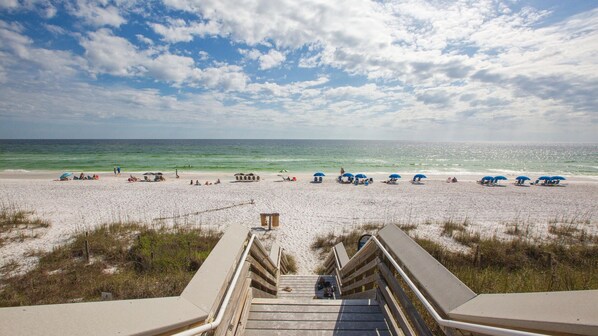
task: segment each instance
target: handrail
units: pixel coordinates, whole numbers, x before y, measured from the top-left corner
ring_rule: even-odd
[[[244,262],[247,258],[255,238],[255,234],[252,234],[250,239],[240,260],[237,266],[236,271],[224,298],[221,306],[220,307],[216,318],[213,322],[206,324],[190,329],[183,331],[174,335],[181,336],[191,336],[211,330],[212,330],[218,327],[222,321],[225,312],[233,292],[235,288],[241,272]]]
[[[395,260],[393,256],[389,253],[380,241],[373,235],[366,244],[366,245],[373,241],[388,259],[401,276],[434,319],[440,326],[464,330],[491,335],[502,336],[538,336],[546,334],[535,333],[497,327],[465,322],[456,321],[442,318],[436,311],[434,308]],[[366,247],[364,246],[361,250],[362,250]],[[360,252],[358,252],[354,257]]]

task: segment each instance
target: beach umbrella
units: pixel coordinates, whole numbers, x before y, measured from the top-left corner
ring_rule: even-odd
[[[354,176],[357,178],[362,179],[364,179],[368,177],[364,174],[362,173],[360,173]]]
[[[402,177],[398,174],[396,173],[395,173],[390,175],[389,174],[389,178],[397,179]]]
[[[323,177],[326,175],[322,172],[317,172],[312,176],[317,177]]]
[[[147,172],[142,175],[156,175],[152,172]]]
[[[548,180],[548,181],[553,179],[549,176],[542,176],[537,179],[539,180]]]
[[[66,178],[73,175],[72,173],[68,173],[67,172],[63,173],[60,177],[60,179]]]
[[[156,173],[154,174],[156,175],[164,175],[160,172]]]
[[[346,177],[350,177],[350,178],[354,177],[354,175],[350,173],[345,173],[341,176]]]
[[[551,180],[566,180],[566,178],[562,176],[553,176],[552,175]]]
[[[282,173],[286,173],[289,171],[285,169],[283,169],[278,172]]]
[[[497,181],[500,180],[506,180],[508,179],[504,176],[497,176],[493,179]]]
[[[237,173],[233,176],[242,176],[246,174],[243,173]]]
[[[482,179],[482,181],[490,180],[494,180],[494,177],[492,176],[484,176]]]
[[[526,181],[531,179],[530,178],[526,176],[520,176],[516,177],[516,180]]]
[[[414,180],[415,179],[427,178],[428,177],[423,174],[417,174],[414,176]]]

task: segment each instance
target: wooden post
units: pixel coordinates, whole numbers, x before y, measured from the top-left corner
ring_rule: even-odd
[[[84,247],[85,251],[84,251],[86,262],[89,263],[90,258],[89,245],[87,237],[88,237],[88,232],[85,233],[86,238],[84,242]]]
[[[481,254],[479,244],[476,244],[474,252],[473,264],[476,268],[477,267],[481,265]]]

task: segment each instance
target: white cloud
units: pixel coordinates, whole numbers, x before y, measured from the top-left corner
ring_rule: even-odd
[[[81,39],[80,44],[86,49],[85,54],[90,63],[92,70],[96,73],[105,73],[118,76],[132,76],[144,71],[140,66],[148,56],[138,51],[136,47],[126,39],[112,34],[110,30],[106,28],[102,28],[97,31],[89,33],[87,37]]]
[[[206,23],[202,22],[187,23],[184,19],[169,19],[167,25],[156,23],[150,24],[151,28],[158,34],[162,36],[165,41],[173,43],[180,42],[191,42],[195,36],[202,37],[209,35],[216,35],[219,30],[219,26],[214,20]]]
[[[0,8],[9,9],[13,9],[18,7],[19,5],[19,1],[17,0],[0,0]]]
[[[72,14],[84,20],[86,23],[96,27],[107,26],[119,27],[126,22],[126,19],[121,16],[120,13],[119,8],[111,4],[112,1],[102,1],[98,2],[89,0],[78,0],[73,4],[68,4],[67,6]]]
[[[157,49],[139,49],[123,37],[115,36],[108,28],[102,28],[97,31],[89,33],[87,37],[81,39],[80,43],[86,49],[85,53],[93,73],[98,74],[103,73],[122,77],[149,76],[154,79],[175,84],[176,86],[187,85],[194,86],[203,85],[208,88],[219,88],[227,91],[244,89],[248,79],[240,67],[224,64],[214,67],[202,69],[196,66],[193,58],[174,54]]]
[[[286,59],[285,54],[279,51],[274,49],[270,49],[267,53],[262,54],[259,50],[255,49],[248,50],[246,49],[239,49],[239,52],[247,58],[251,60],[257,60],[259,63],[259,70],[265,70],[277,67],[281,65]]]
[[[62,27],[56,25],[48,24],[44,24],[43,26],[50,32],[54,34],[55,35],[63,35],[67,34],[67,30]]]
[[[154,41],[149,38],[141,34],[136,34],[135,37],[136,37],[139,42],[140,40],[140,42],[150,46],[154,45]]]
[[[71,76],[86,68],[84,60],[80,57],[73,54],[68,51],[46,49],[35,47],[32,39],[23,34],[23,28],[20,24],[14,23],[7,23],[0,20],[0,52],[0,65],[7,65],[4,69],[23,70],[29,70],[34,69],[40,72],[39,75],[52,77]]]
[[[285,61],[286,57],[284,54],[276,50],[272,49],[267,52],[269,53],[264,54],[259,57],[260,67],[261,70],[271,69],[272,68],[277,67]]]

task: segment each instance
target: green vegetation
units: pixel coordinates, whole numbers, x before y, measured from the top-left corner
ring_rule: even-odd
[[[555,242],[536,244],[528,240],[516,238],[510,241],[502,241],[496,238],[488,238],[480,239],[478,234],[475,242],[470,242],[472,248],[470,253],[460,253],[448,251],[437,243],[424,239],[415,239],[418,243],[476,293],[498,293],[573,290],[598,289],[598,245],[580,244],[568,246]]]
[[[419,244],[474,291],[478,293],[501,293],[598,289],[598,237],[590,234],[584,228],[589,222],[585,220],[565,220],[561,218],[549,223],[550,240],[546,241],[536,241],[529,237],[529,228],[522,222],[508,223],[506,232],[514,236],[512,240],[502,240],[496,237],[484,238],[478,233],[467,230],[471,225],[467,219],[457,222],[451,219],[441,223],[442,235],[451,237],[457,242],[467,247],[467,252],[456,252],[448,250],[436,242],[426,239],[414,238]],[[313,250],[319,252],[321,257],[325,257],[338,242],[343,242],[350,257],[354,254],[357,241],[363,233],[375,233],[382,225],[369,224],[335,235],[331,233],[317,237],[312,246]],[[402,223],[401,228],[406,227],[408,232],[416,227]],[[324,271],[320,266],[319,271]]]
[[[349,256],[350,257],[357,252],[357,242],[362,235],[367,233],[374,234],[384,226],[380,224],[365,224],[349,230],[344,230],[342,234],[338,235],[331,233],[324,235],[317,236],[311,246],[312,251],[317,252],[321,258],[325,258],[330,252],[333,247],[339,243],[342,242]]]
[[[21,242],[27,239],[38,237],[38,229],[49,227],[50,223],[47,221],[34,217],[34,211],[23,210],[13,205],[8,205],[4,203],[0,205],[0,247],[6,243],[13,241],[17,241]]]
[[[165,227],[151,228],[135,223],[117,223],[103,226],[91,232],[76,235],[70,244],[58,247],[47,253],[39,253],[39,264],[27,273],[2,280],[0,295],[0,306],[33,305],[100,300],[102,291],[112,293],[113,299],[128,299],[158,297],[179,295],[201,265],[220,238],[220,233],[199,229],[191,229],[179,227],[169,228]]]
[[[297,271],[297,263],[296,258],[292,255],[286,252],[285,253],[287,264],[287,270],[289,274],[295,274]]]

